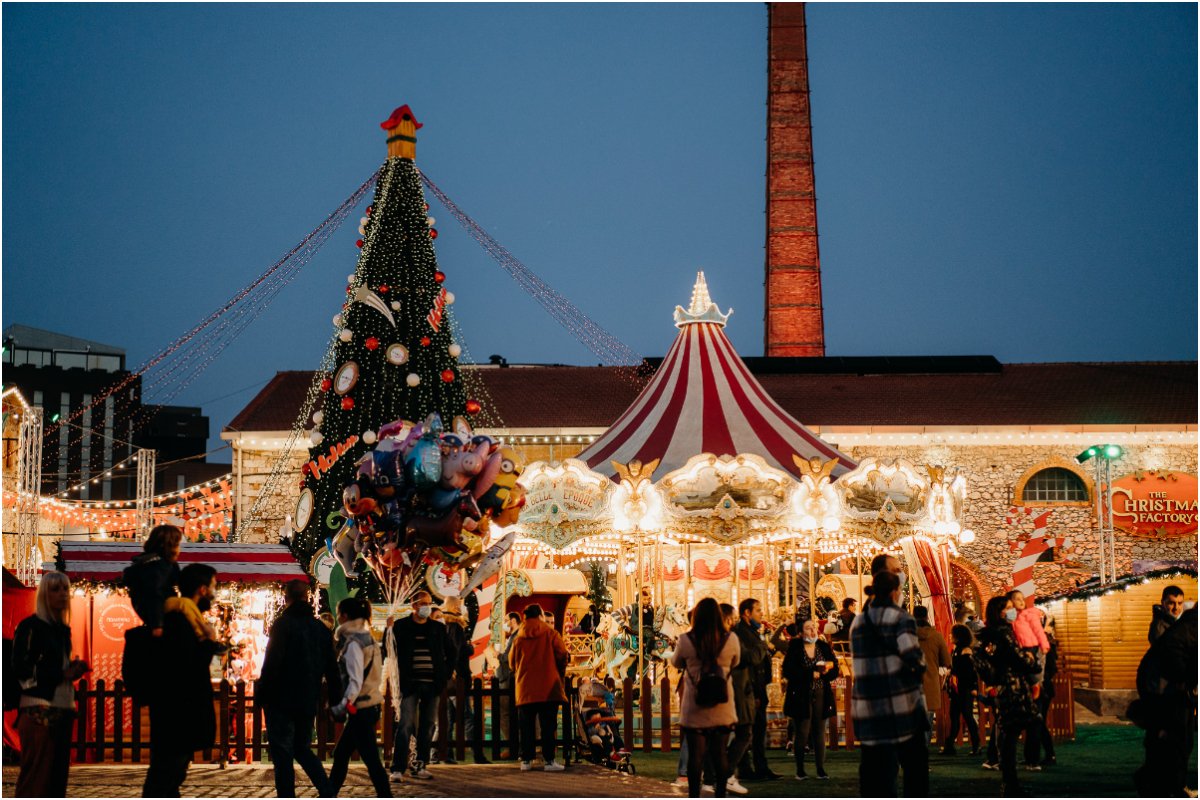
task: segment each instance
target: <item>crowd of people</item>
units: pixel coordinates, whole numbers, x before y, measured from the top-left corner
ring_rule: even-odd
[[[761,603],[748,597],[736,607],[705,597],[690,612],[690,629],[676,641],[670,663],[679,670],[679,723],[682,735],[677,783],[692,796],[746,794],[746,783],[781,779],[767,766],[767,690],[777,656],[786,685],[783,704],[798,780],[825,780],[825,722],[836,713],[834,682],[841,675],[838,652],[848,652],[852,672],[851,715],[860,750],[859,791],[862,796],[897,796],[902,775],[904,796],[928,796],[930,747],[937,711],[949,717],[949,736],[940,743],[942,756],[955,756],[960,723],[965,726],[973,757],[984,748],[975,705],[992,708],[984,768],[998,771],[1003,796],[1021,796],[1020,773],[1058,765],[1047,718],[1054,693],[1057,647],[1052,619],[1017,591],[989,599],[981,623],[959,610],[948,643],[919,604],[909,613],[901,601],[906,575],[896,557],[881,554],[871,562],[872,592],[860,613],[852,600],[844,603],[833,635],[822,636],[817,619],[799,619],[767,636]],[[390,623],[381,643],[371,634],[371,604],[358,597],[344,598],[331,615],[316,615],[308,581],[294,579],[284,586],[287,604],[273,624],[255,697],[264,714],[277,796],[294,797],[298,762],[320,796],[336,796],[345,782],[351,756],[357,751],[379,797],[391,797],[394,782],[430,780],[438,703],[447,683],[470,675],[466,614],[457,597],[436,608],[427,592],[414,595],[411,615]],[[143,797],[178,797],[194,752],[212,746],[216,729],[210,663],[223,646],[204,616],[215,600],[217,572],[205,563],[178,567],[179,529],[160,525],[125,573],[132,601],[143,621],[138,667],[125,675],[149,705],[152,736]],[[21,767],[15,794],[22,797],[66,796],[71,732],[76,710],[74,683],[90,669],[72,650],[69,579],[61,572],[43,574],[36,596],[36,612],[17,626],[11,666],[20,684]],[[1128,715],[1145,730],[1145,764],[1133,777],[1142,796],[1196,796],[1187,786],[1196,698],[1196,608],[1172,585],[1156,605],[1137,681],[1139,699]],[[504,691],[497,713],[506,734],[516,713],[518,733],[509,753],[528,771],[540,761],[549,773],[566,768],[556,757],[558,711],[566,699],[567,649],[549,614],[535,603],[506,615],[504,639],[494,677]],[[377,741],[386,668],[392,668],[401,700],[390,767],[384,767]],[[324,686],[332,716],[343,724],[329,772],[310,747]],[[488,763],[475,736],[470,702],[462,718],[475,763]],[[599,620],[593,606],[579,627],[594,629]],[[1018,762],[1018,742],[1024,733],[1026,745]]]

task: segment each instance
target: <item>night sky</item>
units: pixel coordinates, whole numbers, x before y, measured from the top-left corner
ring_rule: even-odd
[[[131,367],[140,364],[229,299],[318,225],[384,161],[381,122],[405,102],[420,120],[417,165],[507,250],[641,355],[663,356],[673,340],[672,310],[687,302],[697,269],[705,270],[714,301],[735,311],[726,332],[743,355],[762,355],[766,58],[766,8],[747,3],[691,5],[158,5],[6,4],[3,17],[3,324],[30,325],[126,348]],[[991,354],[1006,362],[1197,359],[1197,8],[1194,4],[1078,5],[809,5],[808,11],[814,145],[828,355]],[[277,370],[317,367],[357,258],[354,222],[344,226],[283,293],[174,403],[203,406],[215,436]],[[511,362],[596,363],[431,198],[440,262],[475,359],[499,353]]]

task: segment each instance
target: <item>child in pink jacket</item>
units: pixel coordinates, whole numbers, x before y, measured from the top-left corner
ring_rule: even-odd
[[[1043,680],[1046,655],[1051,648],[1043,627],[1041,612],[1031,604],[1027,603],[1023,593],[1015,590],[1008,595],[1018,613],[1012,624],[1018,644],[1021,648],[1033,654],[1037,663],[1037,671],[1029,677],[1033,686],[1033,698],[1038,698]]]

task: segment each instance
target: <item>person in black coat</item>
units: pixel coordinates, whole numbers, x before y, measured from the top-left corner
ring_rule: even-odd
[[[839,666],[831,647],[819,637],[816,620],[809,619],[803,624],[801,640],[790,642],[782,667],[782,675],[787,681],[787,693],[785,699],[784,714],[793,720],[796,732],[794,752],[796,761],[796,779],[807,780],[804,762],[806,742],[812,732],[817,780],[829,779],[824,769],[825,742],[826,738],[824,721],[836,713],[835,694],[831,682],[839,675]]]
[[[1057,765],[1052,735],[1048,729],[1047,720],[1051,704],[1055,695],[1054,679],[1057,673],[1057,643],[1052,630],[1047,629],[1046,633],[1051,649],[1046,653],[1041,693],[1036,700],[1037,709],[1041,718],[1030,728],[1026,737],[1024,759],[1027,768],[1040,771],[1040,767]],[[1039,764],[1040,749],[1044,749],[1046,756]]]
[[[321,762],[311,750],[312,729],[319,705],[322,677],[327,682],[329,697],[340,698],[343,689],[334,651],[332,633],[316,616],[309,599],[309,583],[305,580],[297,579],[288,582],[285,588],[288,605],[272,625],[260,679],[255,691],[266,711],[266,722],[277,797],[295,797],[294,761],[299,763],[321,796],[332,796],[333,788]]]
[[[183,610],[173,610],[163,615],[160,675],[150,704],[150,762],[143,789],[143,797],[178,797],[194,752],[214,744],[216,731],[213,691],[209,668],[212,658],[219,650],[219,645],[211,639],[199,636]],[[200,615],[210,608],[216,589],[216,570],[205,564],[193,563],[180,572],[180,587],[184,603],[193,604]]]
[[[1144,738],[1145,764],[1132,775],[1139,796],[1160,797],[1194,795],[1186,784],[1196,776],[1188,767],[1193,745],[1193,725],[1197,694],[1197,611],[1194,607],[1187,610],[1155,640],[1139,664],[1136,683],[1139,699],[1134,703],[1142,708],[1134,714],[1135,705],[1130,706],[1129,713],[1146,732]]]
[[[972,749],[970,755],[977,756],[980,748],[980,737],[974,709],[979,680],[972,659],[972,648],[975,644],[972,631],[966,624],[960,623],[953,626],[950,633],[953,643],[950,679],[946,685],[950,701],[949,708],[951,727],[941,754],[951,756],[956,755],[955,741],[959,732],[960,720],[965,723]]]
[[[979,634],[979,646],[972,649],[972,659],[979,674],[985,683],[996,689],[995,705],[1000,736],[999,749],[1002,795],[1007,796],[1021,796],[1016,765],[1016,750],[1020,733],[1035,723],[1038,713],[1032,694],[1031,677],[1038,668],[1034,655],[1019,647],[1011,622],[1016,616],[1016,610],[1010,599],[1002,595],[989,600],[985,613],[986,627]]]
[[[449,721],[451,742],[455,741],[453,732],[457,722],[456,696],[457,692],[457,679],[462,678],[468,691],[472,687],[472,676],[470,662],[474,649],[467,632],[469,619],[461,599],[455,596],[445,598],[443,606],[447,634],[455,649],[455,655],[452,661],[454,669],[450,683]],[[482,742],[475,744],[475,720],[473,710],[473,705],[468,694],[464,699],[464,738],[472,747],[473,757],[476,764],[491,764],[482,751]],[[446,763],[456,763],[452,753],[448,753]]]
[[[86,662],[72,657],[71,631],[69,626],[71,590],[67,574],[60,572],[47,572],[41,578],[35,600],[36,613],[19,622],[12,641],[11,660],[3,666],[16,678],[19,694],[15,704],[19,708],[17,725],[20,744],[20,770],[15,789],[16,797],[63,797],[66,793],[69,775],[71,730],[76,714],[74,682],[89,670]]]
[[[428,592],[420,591],[413,598],[411,615],[395,622],[386,638],[389,642],[389,656],[395,660],[401,696],[401,717],[393,749],[391,769],[393,780],[402,780],[406,769],[416,778],[429,779],[433,777],[425,768],[425,756],[429,753],[438,700],[454,668],[454,662],[457,652],[448,636],[446,626],[430,619],[433,610]],[[410,743],[414,732],[417,739],[417,756],[410,765]]]

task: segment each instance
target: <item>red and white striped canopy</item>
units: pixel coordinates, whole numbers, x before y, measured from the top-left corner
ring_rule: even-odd
[[[857,466],[854,461],[824,442],[781,408],[766,392],[739,357],[723,330],[728,314],[722,314],[709,297],[703,275],[699,274],[689,311],[677,306],[674,319],[681,332],[652,380],[621,418],[579,456],[592,470],[615,477],[612,460],[623,464],[635,459],[645,463],[660,458],[656,479],[683,466],[690,457],[703,453],[719,455],[756,454],[773,466],[798,476],[792,454],[805,458],[840,459],[833,472],[834,478]]]
[[[308,579],[307,575],[285,544],[247,544],[197,543],[183,542],[179,558],[180,567],[184,567],[191,563],[205,563],[216,569],[218,582],[258,583],[270,582],[285,582],[294,578]],[[110,581],[118,580],[132,558],[143,550],[140,542],[93,542],[63,540],[60,544],[60,551],[67,575],[73,580]]]

